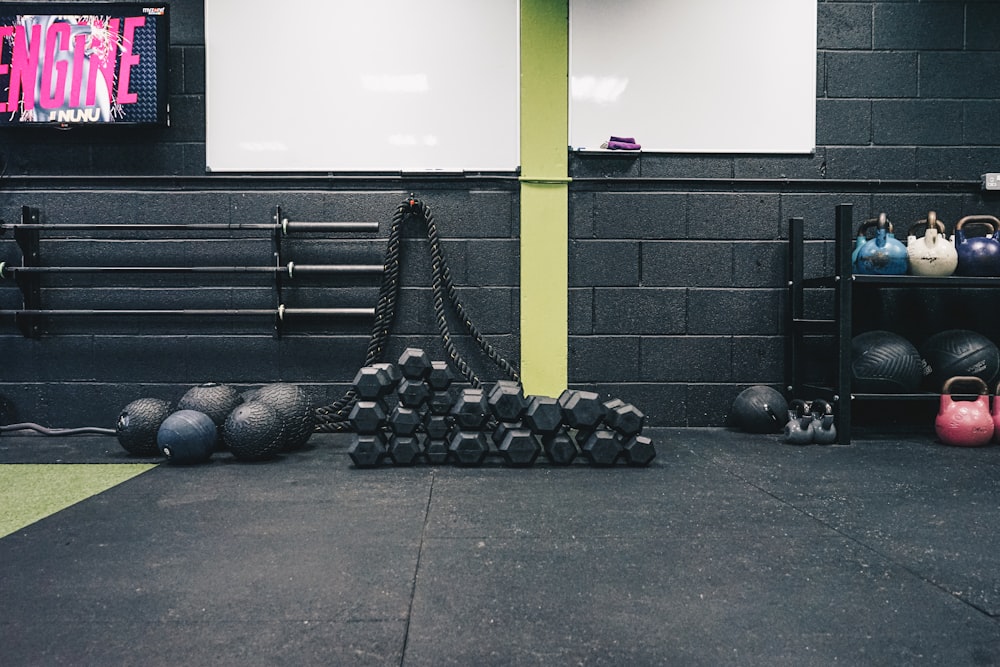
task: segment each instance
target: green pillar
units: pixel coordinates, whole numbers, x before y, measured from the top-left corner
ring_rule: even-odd
[[[527,393],[556,396],[567,386],[568,366],[568,38],[568,0],[520,0],[520,49],[521,73],[520,106],[521,205],[520,214],[520,256],[521,378]]]

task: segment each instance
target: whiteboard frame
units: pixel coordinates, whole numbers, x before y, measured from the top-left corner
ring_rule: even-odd
[[[206,172],[422,172],[516,172],[520,162],[519,75],[519,0],[367,0],[363,3],[284,0],[280,5],[262,0],[205,0],[206,86]]]
[[[570,116],[568,144],[575,149],[594,150],[613,135],[634,138],[644,152],[744,154],[813,154],[816,147],[817,2],[811,0],[686,0],[570,0]]]

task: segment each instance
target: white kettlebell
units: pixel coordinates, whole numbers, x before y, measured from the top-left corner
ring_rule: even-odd
[[[954,238],[947,238],[945,224],[938,220],[934,211],[927,213],[927,219],[919,221],[910,228],[907,239],[907,250],[910,271],[912,275],[940,277],[953,275],[958,263],[958,257]],[[915,230],[922,226],[926,228],[923,237],[916,237]]]

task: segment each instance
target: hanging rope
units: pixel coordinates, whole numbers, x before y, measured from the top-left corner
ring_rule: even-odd
[[[424,230],[429,242],[433,301],[438,330],[449,361],[473,387],[480,387],[481,382],[454,344],[445,306],[446,301],[479,348],[508,378],[516,381],[518,377],[516,369],[498,353],[475,326],[459,298],[444,257],[433,215],[429,207],[411,196],[397,207],[392,220],[372,332],[365,359],[365,366],[382,361],[395,317],[395,308],[400,288],[401,230],[404,222],[413,219],[423,223]],[[338,400],[330,405],[316,409],[317,431],[326,432],[348,431],[351,427],[348,416],[357,399],[354,389],[350,389]]]

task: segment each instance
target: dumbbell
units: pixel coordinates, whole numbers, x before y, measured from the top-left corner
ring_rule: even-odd
[[[379,400],[391,393],[395,388],[395,382],[386,368],[373,366],[362,367],[357,373],[352,384],[355,392],[361,400]]]
[[[579,430],[595,430],[601,425],[607,414],[605,407],[598,394],[594,392],[567,389],[560,395],[558,402],[562,409],[563,422],[569,427]]]
[[[423,418],[419,410],[407,407],[403,405],[395,405],[388,416],[387,423],[389,428],[393,434],[401,436],[412,436],[423,423]]]
[[[613,430],[620,434],[626,439],[641,433],[646,415],[633,405],[625,402],[620,399],[613,399],[604,403],[604,407],[606,411],[605,422]]]
[[[522,419],[523,425],[539,435],[554,434],[560,430],[563,424],[562,409],[557,399],[546,396],[531,396],[528,400]]]
[[[448,439],[440,438],[428,438],[423,441],[422,450],[423,455],[427,462],[433,464],[442,464],[447,462],[450,456],[449,445]]]
[[[538,456],[541,449],[536,435],[528,429],[522,428],[504,428],[504,433],[498,445],[497,449],[507,465],[517,467],[527,467],[533,465]]]
[[[432,368],[432,363],[425,351],[419,348],[407,347],[398,359],[397,365],[404,378],[414,380],[424,380],[428,375]]]
[[[570,465],[575,459],[579,452],[576,444],[570,436],[563,430],[542,435],[542,444],[544,452],[547,458],[552,464],[561,466]]]
[[[412,465],[417,462],[424,452],[423,438],[423,434],[417,433],[410,435],[402,435],[393,433],[388,439],[387,450],[388,456],[393,463],[401,466]]]
[[[613,431],[602,429],[598,429],[589,434],[581,447],[581,452],[592,466],[613,466],[623,452],[623,443],[620,435]]]
[[[527,403],[521,384],[515,381],[507,380],[501,380],[496,382],[487,395],[487,402],[491,414],[500,422],[512,423],[519,421],[526,408]]]
[[[380,400],[360,400],[355,402],[347,416],[355,432],[363,434],[377,433],[385,424],[387,417],[387,411],[384,402]]]
[[[649,437],[642,435],[635,435],[625,442],[623,449],[622,456],[627,464],[632,466],[641,467],[649,465],[656,455],[655,447]]]
[[[404,377],[399,383],[396,389],[396,393],[399,403],[407,407],[417,409],[421,408],[429,400],[431,393],[431,389],[424,380]]]
[[[349,456],[357,468],[364,468],[377,467],[386,456],[386,439],[382,432],[376,433],[357,433],[348,451]]]
[[[479,388],[466,387],[460,391],[449,413],[458,428],[470,430],[482,429],[486,424],[490,411],[484,391]]]
[[[431,367],[427,372],[425,380],[430,388],[435,391],[448,389],[451,385],[455,378],[450,366],[446,361],[431,361]]]
[[[453,461],[459,465],[466,466],[474,466],[481,465],[489,453],[490,449],[485,435],[482,431],[474,430],[454,429],[449,438],[449,452]]]
[[[423,416],[423,430],[430,439],[446,440],[452,426],[452,422],[448,416],[436,414],[429,412]]]

